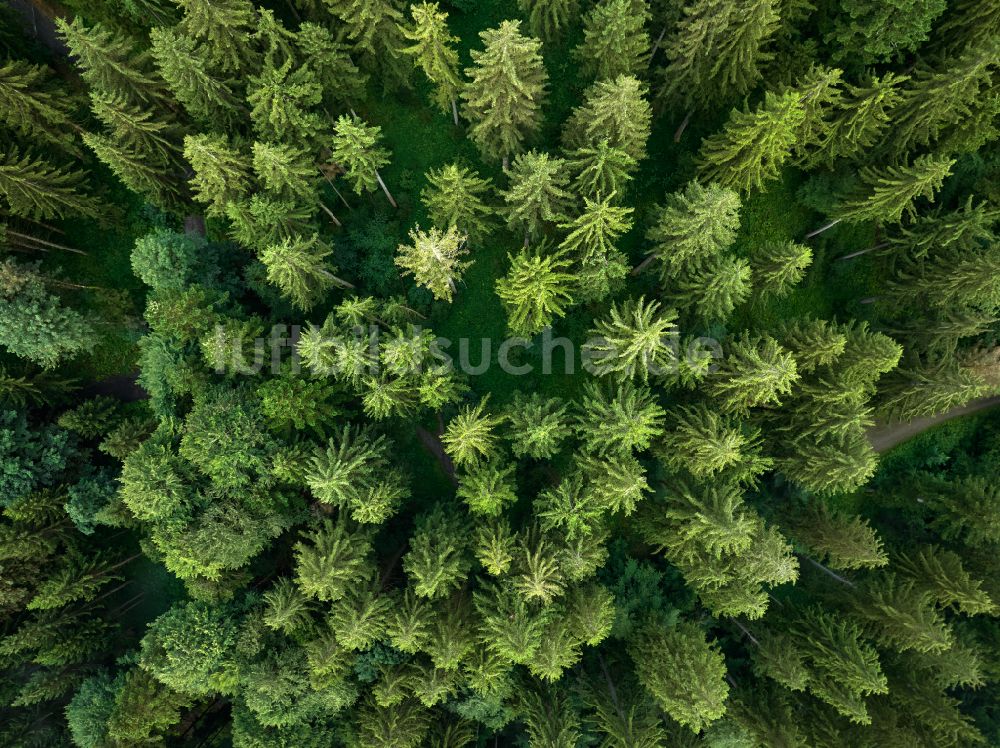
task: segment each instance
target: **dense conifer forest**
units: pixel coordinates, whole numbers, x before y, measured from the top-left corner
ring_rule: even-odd
[[[39,0],[0,7],[0,742],[12,748],[491,748],[957,748],[1000,745],[1000,484],[1000,125],[1000,4],[998,0]]]

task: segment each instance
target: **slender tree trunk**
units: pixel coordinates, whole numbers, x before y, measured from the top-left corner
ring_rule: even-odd
[[[661,31],[658,37],[652,47],[650,55],[650,64],[655,56],[664,37],[667,31],[667,26],[665,25]]]
[[[675,143],[679,143],[684,132],[689,124],[695,110],[691,109],[686,114],[683,120],[675,131],[673,138]]]
[[[121,567],[135,560],[143,555],[142,552],[131,556],[111,566],[105,568],[96,574],[92,574],[89,576],[103,576],[109,572]]]
[[[460,125],[458,112],[456,98],[451,98],[451,104],[454,122],[456,127]]]
[[[97,597],[93,600],[88,602],[87,606],[88,608],[99,601],[132,584],[132,580],[127,580]]]
[[[869,248],[841,256],[837,258],[838,261],[842,261],[851,259],[885,248],[890,244],[887,242],[883,242]]]
[[[335,193],[349,211],[353,209],[336,186],[333,180],[323,172],[320,170],[324,178],[331,187]]]
[[[297,22],[301,23],[302,19],[292,0],[286,0],[286,4],[289,9]]]
[[[797,554],[804,558],[817,568],[836,580],[848,586],[855,587],[854,583],[847,579],[837,574],[809,556],[805,554]]]
[[[325,276],[332,280],[337,284],[344,288],[351,289],[355,289],[354,285],[325,270],[322,270],[321,273]]]
[[[382,178],[378,171],[376,169],[375,174],[376,178],[383,191],[393,208],[398,209],[398,205],[389,191]]]
[[[337,227],[342,227],[342,224],[331,210],[321,202],[319,204],[321,208],[328,216]]]
[[[416,310],[406,305],[402,305],[404,309],[411,313],[415,315],[421,320],[425,320],[428,318]]]
[[[838,218],[815,230],[807,234],[804,238],[809,239],[819,235],[833,227],[839,224],[843,219]]]
[[[866,297],[860,300],[858,304],[866,305],[873,304],[880,297],[874,296],[869,296],[871,297]]]
[[[644,271],[656,258],[656,254],[650,253],[643,261],[632,270],[631,274],[633,277],[638,275]]]
[[[45,278],[46,281],[56,286],[66,288],[81,290],[110,290],[104,287],[88,285],[76,284],[62,281],[58,281],[50,278]]]
[[[502,160],[502,169],[505,174],[509,169],[510,163],[509,156],[505,155]]]
[[[350,205],[336,186],[331,179],[330,181],[329,179],[331,187],[335,193],[339,198],[348,210],[352,210]]]
[[[69,252],[86,256],[87,252],[59,244],[40,239],[36,237],[19,233],[9,229],[6,230],[7,235],[13,237],[48,247],[54,248]]]
[[[737,619],[733,618],[733,622],[748,638],[753,644],[759,646],[759,642],[748,629],[741,624]]]

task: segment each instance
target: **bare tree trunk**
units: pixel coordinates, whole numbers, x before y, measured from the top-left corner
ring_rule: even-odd
[[[807,555],[803,554],[798,554],[803,558],[810,562],[814,566],[841,583],[853,587],[855,586],[853,582],[837,574],[822,564],[816,561]]]
[[[656,255],[651,253],[638,265],[632,270],[631,274],[633,277],[638,275],[644,270],[656,259]]]
[[[452,97],[451,104],[454,122],[455,126],[459,126],[460,122],[459,123],[459,118],[456,99]]]
[[[45,247],[49,247],[81,255],[88,255],[87,252],[59,244],[40,239],[36,237],[19,233],[8,228],[5,233],[10,237],[14,237],[29,242],[41,245]],[[28,246],[23,244],[20,246]]]
[[[396,202],[386,186],[381,176],[376,169],[375,174],[376,178],[383,191],[393,208],[398,209],[398,206]]]
[[[693,109],[686,113],[685,117],[676,130],[673,137],[674,143],[679,143],[683,134],[687,127],[693,115],[694,111]]]
[[[324,172],[321,169],[320,171],[324,178],[338,197],[342,202],[348,210],[352,210],[350,205],[336,186],[333,180]]]
[[[504,156],[502,160],[502,169],[505,173],[509,170],[510,162],[508,156]]]
[[[815,230],[807,234],[804,238],[809,239],[819,235],[820,234],[839,224],[843,219],[838,218]]]
[[[667,26],[664,26],[655,42],[652,47],[650,55],[650,63],[656,54],[658,50],[659,46],[663,39],[667,31]]]
[[[842,261],[852,259],[889,246],[889,242],[883,242],[881,243],[863,250],[857,251],[837,258],[838,261]]]
[[[354,285],[325,270],[321,270],[322,274],[333,281],[338,285],[344,288],[351,289],[355,289]]]
[[[342,227],[342,224],[331,210],[321,202],[318,203],[321,208],[328,216],[333,222],[337,227]]]
[[[733,618],[732,620],[735,625],[744,633],[753,644],[759,646],[759,642],[748,629],[741,624],[737,619]]]

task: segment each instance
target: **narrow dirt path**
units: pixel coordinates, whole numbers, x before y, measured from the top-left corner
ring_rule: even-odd
[[[918,418],[913,421],[886,425],[877,425],[868,430],[868,437],[874,449],[879,453],[883,453],[930,428],[956,418],[968,415],[1000,405],[1000,395],[974,400],[964,405],[934,416]]]

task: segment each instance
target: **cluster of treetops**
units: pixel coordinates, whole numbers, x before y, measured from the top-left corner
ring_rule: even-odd
[[[80,3],[77,17],[57,22],[76,72],[37,61],[9,26],[0,71],[0,240],[0,344],[18,360],[0,372],[0,744],[14,746],[414,747],[418,746],[946,748],[1000,741],[1000,496],[995,483],[997,427],[870,484],[878,459],[865,433],[877,418],[903,420],[938,413],[995,391],[1000,277],[997,182],[998,149],[1000,4],[993,0],[598,0],[517,0],[505,21],[481,30],[464,68],[445,6],[392,0],[296,0],[270,9],[245,0],[114,0]],[[139,356],[147,403],[76,397],[60,366],[93,345],[102,322],[73,307],[73,288],[47,259],[75,248],[53,231],[63,219],[115,220],[96,175],[107,171],[161,213],[162,226],[136,240],[131,268],[149,289]],[[588,318],[596,369],[570,397],[520,394],[500,406],[460,373],[427,366],[434,336],[426,314],[459,298],[478,248],[498,242],[510,251],[505,273],[493,280],[512,335],[530,338],[574,313]],[[427,217],[395,251],[394,264],[422,293],[381,297],[332,264],[358,199],[398,204],[381,171],[393,161],[371,107],[413,86],[429,96],[443,128],[460,127],[482,157],[438,164],[421,180],[420,207]],[[734,312],[791,294],[838,223],[874,227],[875,244],[856,253],[879,270],[878,325],[805,316],[759,326]],[[703,139],[687,175],[641,227],[628,200],[654,124],[683,139],[690,122],[722,112],[722,125]],[[792,171],[806,175],[801,198],[830,222],[802,239],[734,250],[746,201]],[[422,497],[392,435],[431,418],[442,424],[433,439],[453,491]],[[549,83],[545,55],[573,36],[570,58],[588,84],[556,138],[541,138]],[[134,565],[143,554],[184,583],[183,595],[147,625],[130,623],[144,599]],[[256,338],[303,315],[312,320],[278,369],[245,376]],[[722,330],[724,357],[679,356],[674,344]],[[644,232],[646,259],[630,261],[619,240]],[[178,229],[188,216],[207,216],[211,238]],[[352,329],[380,329],[377,352]],[[452,11],[472,14],[477,3],[454,1]]]

